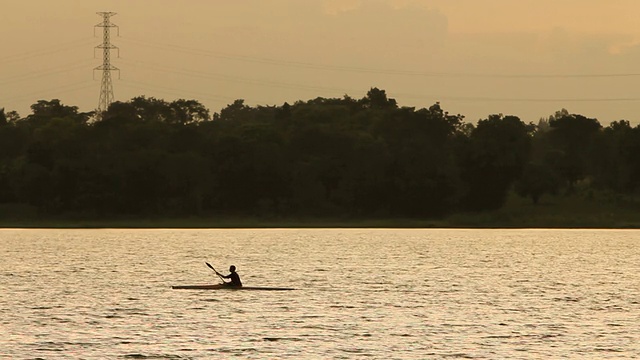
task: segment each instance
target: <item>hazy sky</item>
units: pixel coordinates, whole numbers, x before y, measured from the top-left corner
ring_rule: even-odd
[[[319,97],[363,97],[371,86],[383,89],[402,106],[428,107],[439,100],[446,112],[463,114],[471,123],[495,113],[518,116],[526,122],[535,122],[565,107],[571,112],[598,118],[603,125],[622,118],[640,124],[640,0],[119,0],[2,0],[3,18],[0,23],[0,106],[27,116],[36,100],[59,98],[64,104],[79,106],[82,111],[94,110],[98,106],[101,72],[92,69],[102,64],[102,52],[93,48],[102,43],[102,29],[93,27],[103,21],[95,12],[112,11],[118,14],[111,19],[120,29],[112,32],[112,43],[120,49],[112,54],[112,64],[122,71],[113,74],[115,99],[125,101],[141,94],[171,100],[182,98],[199,100],[214,113],[240,97],[250,105],[274,105]]]

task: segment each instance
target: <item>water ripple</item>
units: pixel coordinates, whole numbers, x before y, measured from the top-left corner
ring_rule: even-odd
[[[0,262],[0,358],[64,359],[71,358],[172,359],[242,358],[271,359],[488,359],[559,358],[604,359],[640,358],[640,252],[638,231],[594,230],[395,230],[391,229],[121,230],[0,230],[0,246],[13,254]],[[297,292],[174,291],[170,285],[218,282],[204,261],[212,262],[217,269],[236,263],[245,283],[258,286],[293,286]]]

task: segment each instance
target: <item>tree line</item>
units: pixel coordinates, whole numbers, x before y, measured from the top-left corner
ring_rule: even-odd
[[[240,99],[213,114],[196,100],[167,101],[141,96],[125,102],[115,102],[102,114],[79,112],[78,107],[63,105],[59,100],[39,101],[31,107],[32,113],[25,117],[0,109],[0,205],[34,207],[40,215],[79,214],[88,217],[139,216],[309,216],[437,218],[458,212],[495,210],[501,207],[512,190],[536,203],[546,194],[566,194],[580,186],[621,194],[635,194],[640,188],[640,126],[633,127],[624,119],[604,127],[595,119],[562,110],[536,124],[526,124],[516,116],[492,115],[473,124],[443,110],[438,102],[428,108],[401,107],[382,90],[374,87],[362,98],[320,98],[275,106],[248,106]]]

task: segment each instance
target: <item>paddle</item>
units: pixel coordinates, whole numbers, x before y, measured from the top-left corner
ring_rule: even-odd
[[[220,277],[224,284],[225,283],[226,283],[224,279],[215,269],[212,265],[207,262],[205,262],[206,265],[213,270],[216,274],[217,275]]]

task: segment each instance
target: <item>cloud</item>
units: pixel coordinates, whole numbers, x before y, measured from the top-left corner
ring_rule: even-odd
[[[381,42],[388,47],[397,44],[415,46],[425,46],[441,45],[447,35],[447,18],[439,12],[422,7],[413,6],[397,7],[385,1],[371,1],[361,2],[358,7],[353,7],[348,11],[343,11],[337,14],[331,24],[338,31],[356,36],[360,39],[371,39],[377,43]]]
[[[362,0],[324,0],[324,9],[326,13],[332,15],[336,15],[342,12],[354,10],[362,5]]]
[[[235,18],[234,22],[212,24],[211,30],[225,50],[298,61],[347,65],[360,64],[367,67],[389,66],[393,63],[407,64],[417,61],[416,55],[432,54],[443,47],[448,35],[446,17],[438,11],[416,6],[395,6],[387,1],[378,0],[356,1],[284,0],[271,2],[252,2],[255,7],[249,15],[243,10],[243,16]],[[236,10],[230,6],[223,10],[231,16]]]
[[[636,53],[640,50],[640,37],[633,36],[629,36],[626,40],[621,40],[614,43],[609,46],[609,53],[612,55],[622,55]]]

